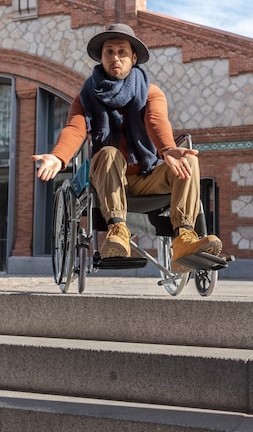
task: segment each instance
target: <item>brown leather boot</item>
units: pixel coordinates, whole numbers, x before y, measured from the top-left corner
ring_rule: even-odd
[[[200,239],[198,237],[197,233],[193,229],[179,228],[179,234],[172,242],[173,249],[172,266],[172,272],[179,273],[184,273],[189,272],[192,270],[187,266],[179,263],[180,258],[196,253],[201,252],[205,252],[210,254],[217,255],[221,252],[222,246],[222,242],[217,236],[213,235],[208,235]]]
[[[122,257],[131,257],[131,252],[130,241],[131,233],[127,227],[125,222],[120,222],[115,224],[109,225],[109,229],[105,240],[101,248],[101,258]]]

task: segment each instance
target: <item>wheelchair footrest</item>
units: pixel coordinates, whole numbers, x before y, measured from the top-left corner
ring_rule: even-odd
[[[93,266],[94,268],[103,269],[118,269],[137,268],[142,268],[146,266],[147,264],[147,260],[146,258],[130,257],[125,258],[119,257],[113,257],[111,258],[98,258],[100,259],[94,261]]]
[[[228,261],[224,258],[217,256],[204,252],[200,252],[198,253],[183,257],[177,261],[181,264],[187,266],[190,268],[200,270],[217,270],[228,267]]]

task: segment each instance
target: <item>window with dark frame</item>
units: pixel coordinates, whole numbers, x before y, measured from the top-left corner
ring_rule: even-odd
[[[8,213],[8,202],[9,180],[9,160],[11,132],[11,84],[0,80],[0,272],[4,272],[6,269],[7,235]]]
[[[72,167],[70,163],[68,168],[57,175],[55,179],[48,182],[44,182],[38,179],[35,180],[35,208],[34,241],[33,252],[35,256],[43,256],[51,254],[51,229],[53,213],[53,207],[54,195],[57,188],[65,179],[72,176]],[[37,135],[36,154],[49,153],[54,146],[61,130],[65,125],[70,105],[68,102],[56,95],[43,89],[38,89],[38,96],[37,123]]]

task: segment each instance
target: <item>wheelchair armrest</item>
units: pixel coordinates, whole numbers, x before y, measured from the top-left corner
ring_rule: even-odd
[[[175,142],[178,147],[182,147],[192,149],[192,142],[191,135],[189,134],[180,134],[175,140]]]

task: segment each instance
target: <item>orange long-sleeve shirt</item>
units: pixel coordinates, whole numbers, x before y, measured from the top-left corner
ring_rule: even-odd
[[[163,150],[176,146],[173,136],[172,128],[168,116],[167,102],[164,94],[159,87],[150,83],[147,101],[145,108],[144,121],[146,128],[149,137],[156,147],[161,156]],[[84,111],[81,104],[79,95],[77,95],[72,102],[67,120],[66,125],[62,130],[55,146],[51,153],[63,161],[63,167],[65,169],[71,159],[77,152],[80,148],[87,135],[87,130]],[[128,167],[127,174],[136,174],[139,170],[139,165],[132,165]],[[123,134],[121,145],[122,151],[126,156],[127,153],[126,141]]]

